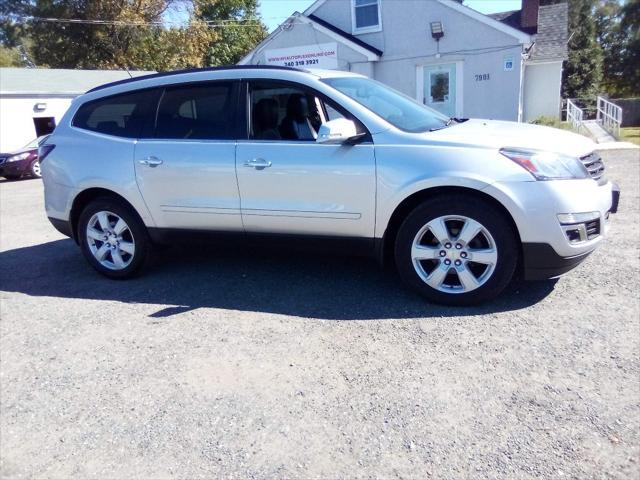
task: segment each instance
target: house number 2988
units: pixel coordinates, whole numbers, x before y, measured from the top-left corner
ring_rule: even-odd
[[[490,80],[490,74],[488,73],[484,73],[486,74],[476,74],[475,76],[475,80],[478,81],[486,81]]]

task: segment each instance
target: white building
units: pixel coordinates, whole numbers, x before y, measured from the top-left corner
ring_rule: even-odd
[[[9,152],[21,147],[38,136],[51,132],[68,108],[73,98],[101,84],[129,78],[129,72],[114,70],[78,70],[54,69],[0,68],[0,152]],[[130,72],[131,76],[137,76],[154,72]]]
[[[363,74],[387,84],[449,116],[528,121],[543,115],[557,117],[560,113],[560,92],[562,65],[567,55],[567,4],[559,0],[522,0],[522,9],[493,15],[484,15],[453,0],[318,0],[302,13],[296,12],[238,63],[277,65],[311,68],[315,67],[346,70]]]

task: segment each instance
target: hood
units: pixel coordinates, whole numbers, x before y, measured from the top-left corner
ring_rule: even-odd
[[[504,147],[543,150],[578,157],[589,154],[595,150],[596,144],[585,136],[554,128],[530,124],[513,122],[475,119],[471,119],[441,130],[425,134],[430,141],[444,142],[449,144],[482,147],[499,149]]]
[[[36,152],[37,154],[38,148],[20,148],[13,151],[0,153],[0,158],[5,158],[19,154],[29,152]]]

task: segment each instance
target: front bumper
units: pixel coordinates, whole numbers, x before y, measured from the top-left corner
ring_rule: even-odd
[[[584,243],[593,243],[590,248],[583,250],[576,254],[565,256],[560,255],[549,243],[523,242],[522,246],[523,252],[523,262],[524,276],[525,280],[541,280],[559,277],[573,269],[581,263],[595,250],[597,243],[591,242]],[[609,206],[601,216],[602,220],[606,222],[610,214],[617,212],[620,198],[620,188],[616,183],[609,184],[611,193]],[[601,233],[596,240],[601,242],[606,226],[601,229]]]
[[[17,176],[26,174],[30,172],[30,166],[31,160],[20,160],[13,162],[5,162],[0,165],[0,178],[6,175],[13,176]]]
[[[542,243],[523,243],[523,267],[525,280],[544,280],[558,277],[568,272],[576,267],[586,259],[594,250],[570,257],[563,257],[557,254],[553,248],[548,244]]]
[[[620,188],[618,184],[616,183],[612,183],[612,204],[609,213],[617,213],[619,204],[620,196]]]
[[[75,240],[72,226],[70,221],[58,219],[53,217],[48,217],[48,219],[55,229],[64,235],[69,237]]]
[[[610,182],[600,184],[591,179],[579,180],[536,181],[526,182],[497,182],[482,190],[498,200],[509,212],[517,227],[521,243],[538,243],[550,245],[560,257],[574,257],[594,250],[604,238],[609,228],[608,216],[616,210],[619,197],[619,188]],[[598,236],[590,236],[589,241],[577,242],[570,241],[558,218],[558,214],[577,214],[584,212],[597,212],[600,229]]]

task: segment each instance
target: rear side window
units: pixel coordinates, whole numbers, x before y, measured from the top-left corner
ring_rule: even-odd
[[[142,90],[108,97],[86,103],[80,107],[73,120],[72,124],[76,127],[100,133],[129,138],[139,138],[147,114],[151,111],[157,91],[153,90]]]
[[[197,85],[189,85],[171,88],[165,91],[160,101],[157,114],[155,137],[163,139],[186,139],[203,140],[232,139],[234,135],[235,100],[233,82],[217,82]]]

